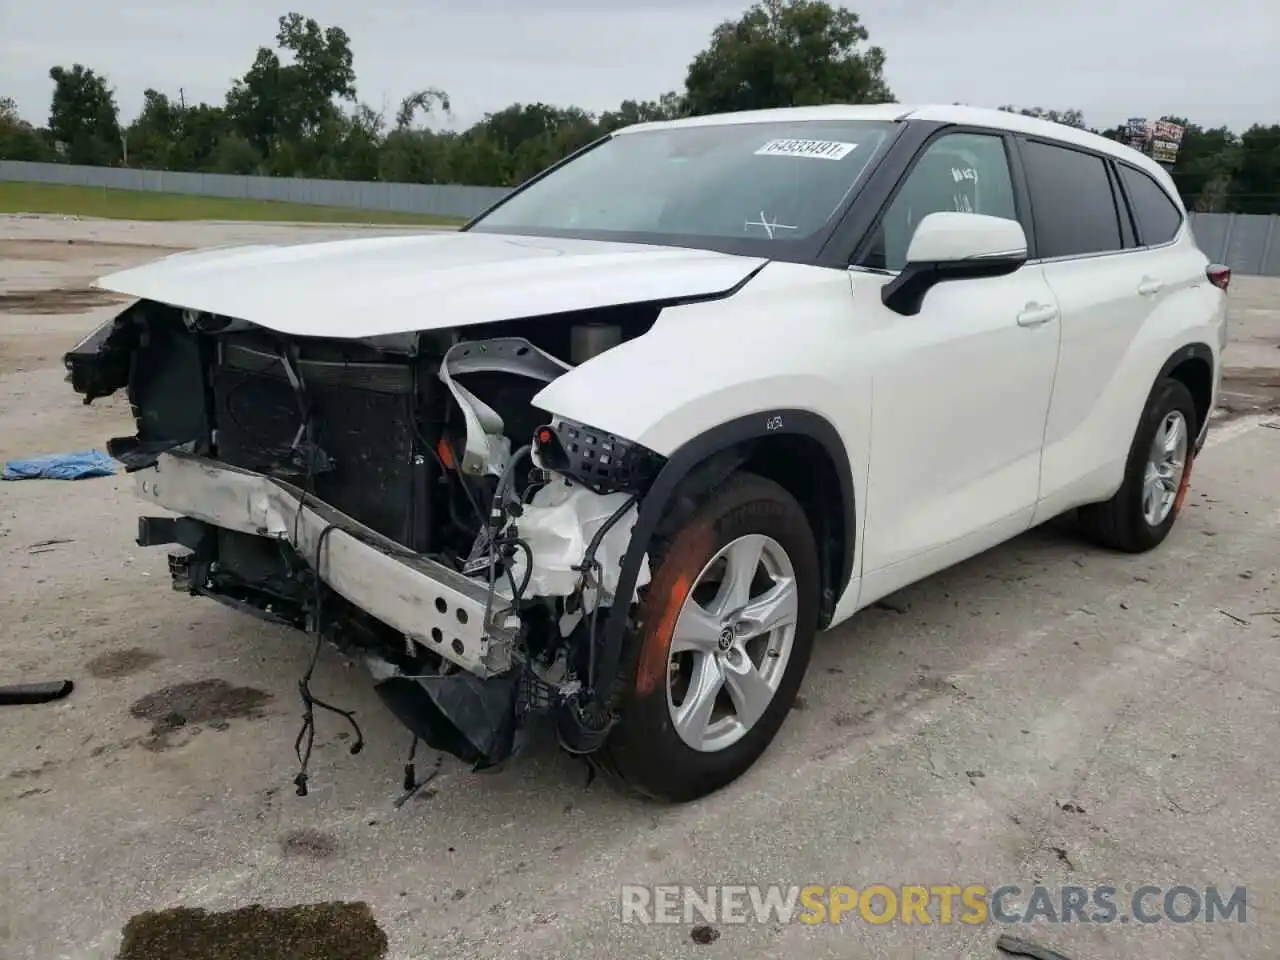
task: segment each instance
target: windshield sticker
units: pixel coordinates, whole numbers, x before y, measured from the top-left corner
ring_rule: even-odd
[[[778,156],[835,160],[842,160],[857,148],[857,143],[800,139],[776,139],[768,142],[754,152],[758,156]]]

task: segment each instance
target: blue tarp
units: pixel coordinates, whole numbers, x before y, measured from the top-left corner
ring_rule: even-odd
[[[64,454],[54,454],[9,460],[5,467],[2,476],[3,480],[46,479],[73,480],[113,475],[116,471],[115,461],[104,452],[91,450]]]

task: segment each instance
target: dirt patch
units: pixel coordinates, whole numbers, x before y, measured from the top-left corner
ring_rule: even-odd
[[[208,679],[163,688],[141,698],[132,705],[130,712],[135,718],[152,720],[152,735],[160,736],[188,724],[224,721],[235,718],[258,718],[264,705],[272,699],[269,693],[250,687],[236,687],[220,679]]]
[[[1250,388],[1262,391],[1275,391],[1277,398],[1280,398],[1280,366],[1272,368],[1266,367],[1236,368],[1224,369],[1222,385],[1223,389],[1246,389]]]
[[[26,768],[11,771],[7,776],[11,779],[22,779],[38,777],[43,775],[50,768],[56,766],[56,762],[52,760],[46,760],[40,767]]]
[[[313,859],[327,859],[335,855],[339,849],[337,839],[331,834],[321,831],[309,829],[298,829],[286,834],[282,840],[281,845],[286,856],[300,856]]]
[[[693,942],[702,945],[710,945],[717,941],[720,937],[720,932],[713,927],[705,925],[693,927],[691,931],[691,938]]]
[[[120,678],[138,673],[145,670],[162,659],[161,655],[139,648],[132,648],[108,652],[94,658],[85,665],[87,670],[94,678],[105,679]]]
[[[0,240],[0,259],[11,261],[38,262],[66,262],[80,260],[121,260],[156,259],[190,248],[169,246],[149,246],[138,244],[123,244],[74,240]]]
[[[49,315],[86,312],[94,308],[123,303],[128,299],[112,293],[85,288],[54,288],[42,290],[0,294],[0,312],[23,314]]]
[[[1250,368],[1229,368],[1224,371],[1220,391],[1218,409],[1223,412],[1227,420],[1250,414],[1280,412],[1280,368],[1254,367]]]
[[[79,339],[58,334],[45,336],[37,335],[23,335],[7,339],[0,339],[0,375],[25,372],[61,365],[63,354]]]
[[[116,960],[284,960],[380,960],[387,955],[388,941],[366,902],[331,902],[270,909],[257,904],[235,910],[214,912],[182,907],[161,911],[148,911],[130,918],[123,931],[123,941]]]

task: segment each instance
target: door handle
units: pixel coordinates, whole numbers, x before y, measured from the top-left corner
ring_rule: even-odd
[[[1150,296],[1159,293],[1163,285],[1161,281],[1157,279],[1149,277],[1144,277],[1140,283],[1138,289],[1139,294],[1145,296]]]
[[[1056,306],[1030,303],[1017,316],[1018,325],[1024,327],[1038,327],[1051,321],[1057,317],[1059,312]]]

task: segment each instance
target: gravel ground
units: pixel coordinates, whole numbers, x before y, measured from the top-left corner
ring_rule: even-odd
[[[0,484],[0,682],[73,677],[78,687],[64,702],[5,709],[0,744],[0,958],[266,957],[261,942],[312,943],[310,956],[343,957],[466,957],[994,957],[999,925],[797,925],[638,926],[619,923],[620,883],[1023,884],[1115,884],[1123,893],[1141,884],[1248,887],[1247,922],[1038,925],[1019,933],[1078,959],[1272,958],[1280,954],[1280,826],[1275,810],[1280,722],[1280,484],[1280,282],[1238,277],[1233,284],[1231,366],[1219,422],[1198,465],[1187,512],[1162,550],[1126,558],[1080,546],[1066,524],[1052,524],[909,589],[819,641],[800,705],[763,761],[739,783],[707,801],[675,809],[640,803],[588,779],[584,766],[550,749],[498,774],[475,775],[447,761],[432,785],[403,807],[394,808],[408,736],[378,703],[362,670],[326,656],[313,683],[318,696],[357,710],[369,746],[352,757],[343,721],[321,713],[310,797],[293,796],[296,685],[308,653],[301,638],[169,590],[164,553],[134,547],[136,508],[128,478]],[[0,217],[0,458],[90,447],[130,430],[127,403],[119,396],[84,408],[61,379],[60,354],[116,307],[85,284],[106,271],[190,246],[399,231],[225,224],[143,224]]]

